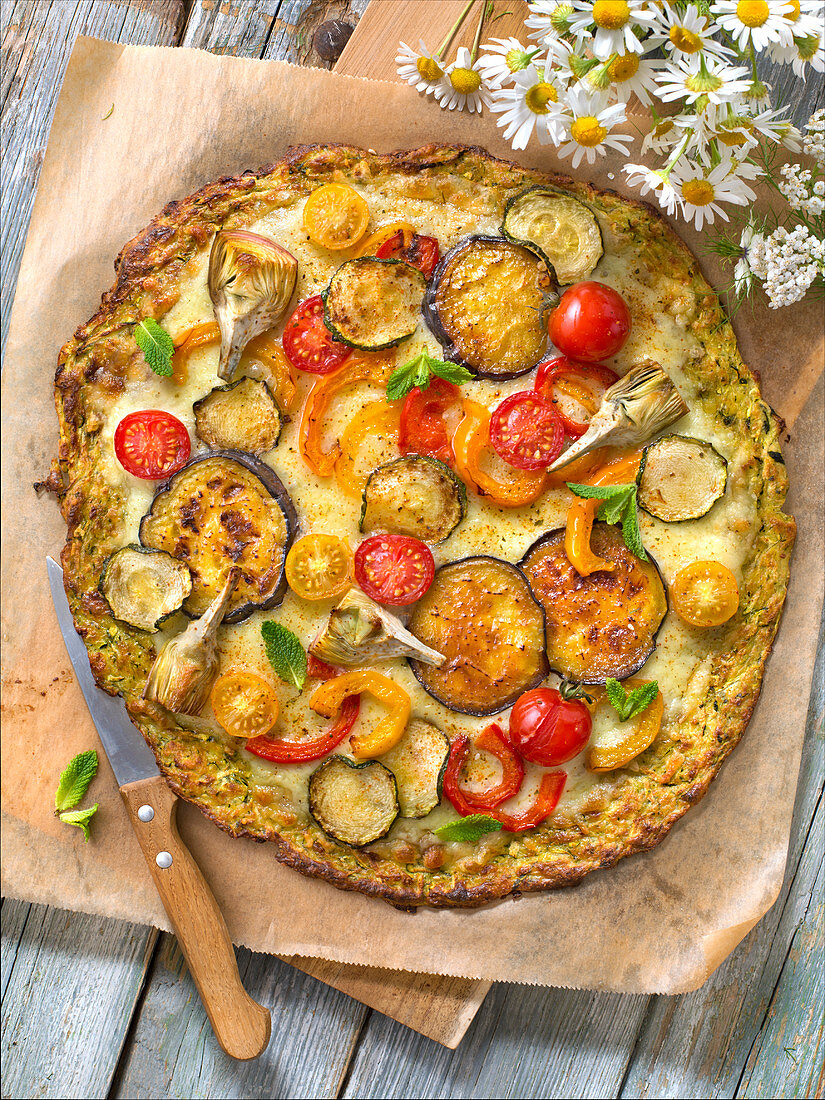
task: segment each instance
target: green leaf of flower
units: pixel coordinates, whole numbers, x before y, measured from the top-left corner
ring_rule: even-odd
[[[146,318],[135,326],[134,336],[148,366],[158,375],[164,377],[172,376],[172,356],[174,352],[174,344],[170,335],[152,318]]]
[[[61,775],[55,798],[55,810],[58,814],[71,809],[79,803],[85,795],[96,773],[98,766],[98,758],[96,750],[92,749],[75,755]]]
[[[475,842],[482,836],[489,832],[502,830],[502,824],[495,819],[483,814],[473,814],[444,824],[438,827],[434,831],[440,838],[448,841]]]
[[[262,623],[261,632],[265,645],[266,655],[277,675],[286,683],[294,685],[299,690],[303,688],[307,674],[307,656],[302,644],[296,635],[282,624],[269,620]]]
[[[98,802],[94,806],[81,810],[60,813],[60,820],[67,824],[76,826],[82,830],[87,843],[90,838],[90,833],[89,824],[92,818],[98,809]]]
[[[608,678],[605,686],[609,702],[618,713],[621,721],[626,721],[644,711],[655,699],[659,691],[658,682],[654,680],[635,688],[629,692],[615,679]]]

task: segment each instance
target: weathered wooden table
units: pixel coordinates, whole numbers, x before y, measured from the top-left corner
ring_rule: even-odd
[[[784,888],[773,908],[701,990],[684,996],[625,996],[500,984],[493,988],[457,1052],[449,1051],[269,956],[239,951],[240,971],[251,994],[273,1012],[273,1040],[261,1060],[236,1064],[218,1049],[173,937],[144,927],[6,900],[2,907],[3,1097],[787,1097],[823,1095],[822,952],[823,870],[823,650],[820,646]],[[312,47],[313,30],[327,17],[358,18],[370,0],[0,0],[3,52],[2,335],[5,339],[17,273],[48,131],[64,68],[78,33],[127,43],[205,48],[217,52],[324,65]],[[813,82],[803,91],[796,84],[794,119],[802,122],[822,100],[822,86]]]

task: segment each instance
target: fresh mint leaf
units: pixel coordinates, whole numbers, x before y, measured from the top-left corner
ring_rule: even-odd
[[[169,377],[172,373],[172,356],[174,352],[174,344],[170,335],[152,318],[146,318],[135,326],[134,336],[146,362],[155,374],[164,377]]]
[[[648,560],[638,524],[637,509],[637,487],[635,483],[615,485],[595,486],[573,483],[566,483],[568,488],[576,495],[585,499],[598,499],[603,501],[597,513],[599,519],[611,524],[621,525],[623,538],[628,549],[641,560]]]
[[[96,773],[98,766],[98,758],[96,750],[92,749],[75,755],[62,773],[55,796],[55,812],[59,814],[72,809],[83,799]]]
[[[434,831],[441,839],[449,841],[467,842],[471,843],[477,841],[482,836],[489,832],[498,831],[502,829],[501,823],[489,816],[482,814],[473,814],[444,824],[438,827]]]
[[[633,498],[628,504],[622,519],[622,533],[626,546],[640,559],[647,562],[648,556],[644,548],[641,533],[639,528],[635,493]]]
[[[90,838],[90,831],[89,826],[91,819],[98,810],[98,802],[94,806],[81,810],[64,812],[59,815],[62,822],[79,827],[83,832],[85,840],[87,843]]]
[[[306,653],[299,639],[292,631],[275,621],[267,620],[261,625],[261,632],[265,645],[266,654],[276,674],[285,682],[293,685],[300,690],[304,685],[307,675],[307,660]]]
[[[417,356],[395,369],[389,379],[386,389],[387,400],[396,400],[406,396],[413,388],[428,389],[433,375],[453,383],[460,384],[469,380],[473,377],[469,370],[459,364],[442,361],[430,355],[426,350],[422,350]]]
[[[621,523],[628,507],[635,508],[635,487],[629,485],[620,487],[626,491],[613,496],[603,501],[597,513],[598,518],[610,524],[617,524]]]
[[[467,368],[460,364],[435,359],[431,359],[430,364],[430,369],[434,375],[454,384],[459,385],[465,382],[472,380],[474,376]]]
[[[568,488],[576,495],[586,499],[608,500],[617,497],[625,497],[629,489],[635,489],[634,485],[621,484],[617,485],[606,485],[602,486],[573,483],[566,483]]]
[[[608,678],[606,682],[606,692],[610,703],[618,713],[621,721],[626,721],[645,711],[655,699],[659,692],[658,682],[654,680],[633,689],[629,692],[615,679]]]

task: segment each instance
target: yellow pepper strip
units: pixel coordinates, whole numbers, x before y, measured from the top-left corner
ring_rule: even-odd
[[[366,441],[377,436],[384,436],[397,441],[400,422],[401,409],[397,404],[389,404],[382,400],[369,403],[354,416],[342,434],[340,441],[341,452],[335,464],[335,477],[340,488],[348,495],[360,498],[365,488],[365,477],[356,475],[356,463],[362,447]]]
[[[410,718],[411,703],[409,694],[383,674],[367,669],[348,672],[325,681],[316,690],[310,700],[311,709],[325,717],[332,718],[338,713],[345,699],[350,696],[367,692],[390,709],[390,713],[369,732],[352,738],[351,745],[353,753],[360,759],[368,759],[381,756],[392,748],[400,741]]]
[[[590,771],[599,773],[611,771],[623,767],[652,744],[660,730],[663,716],[663,697],[660,691],[650,705],[642,712],[629,720],[627,733],[619,742],[603,747],[595,746],[591,748],[588,755],[587,766]],[[641,686],[649,681],[634,678],[623,682],[623,686],[629,691]],[[608,705],[605,700],[598,705]]]
[[[613,571],[616,566],[592,553],[590,542],[593,525],[601,500],[574,497],[567,514],[565,537],[565,551],[570,562],[581,576],[587,576],[596,571]],[[642,450],[617,458],[603,466],[588,478],[587,484],[596,485],[622,484],[635,481],[642,455]],[[566,478],[570,481],[576,480],[572,475]]]
[[[519,507],[531,503],[537,499],[545,487],[545,471],[514,470],[507,481],[499,481],[480,468],[481,453],[489,447],[490,412],[483,405],[463,397],[463,417],[457,427],[452,441],[457,471],[462,480],[474,486],[480,494],[487,497],[495,504],[505,507]]]
[[[332,475],[341,452],[340,442],[335,441],[329,451],[322,450],[322,436],[323,426],[332,398],[349,386],[362,381],[370,381],[378,385],[386,386],[395,360],[395,352],[385,353],[355,353],[337,370],[318,378],[309,391],[303,408],[298,441],[300,453],[311,470],[320,477],[328,477]]]
[[[358,245],[353,255],[357,257],[368,255],[374,256],[379,247],[400,231],[404,234],[403,239],[404,246],[408,247],[414,233],[414,227],[408,222],[397,222],[380,228]]]

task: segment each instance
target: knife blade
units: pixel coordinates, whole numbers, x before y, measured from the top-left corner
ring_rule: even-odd
[[[271,1030],[270,1012],[248,996],[241,982],[232,942],[216,900],[196,863],[177,831],[176,816],[178,801],[159,770],[152,751],[129,718],[123,700],[96,687],[85,645],[77,632],[64,588],[62,568],[47,556],[47,572],[58,622],[77,680],[117,780],[126,809],[159,894],[174,929],[219,1044],[228,1055],[241,1061],[258,1057],[268,1044]]]

